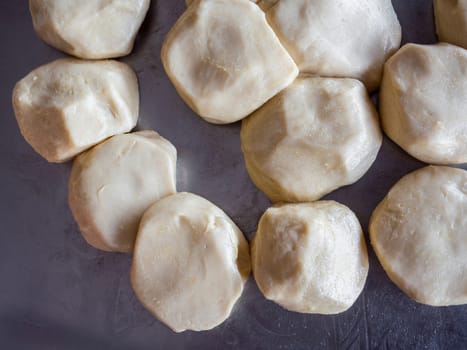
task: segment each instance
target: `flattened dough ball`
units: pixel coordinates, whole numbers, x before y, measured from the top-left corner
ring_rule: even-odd
[[[342,186],[354,183],[366,172],[374,161],[382,143],[382,137],[378,122],[377,114],[362,83],[352,79],[344,79],[304,77],[297,79],[293,84],[271,100],[243,122],[241,130],[241,144],[248,172],[256,185],[274,202],[300,202],[313,201]]]
[[[161,54],[165,70],[181,96],[194,111],[207,121],[218,124],[232,123],[247,116],[292,82],[298,74],[298,69],[289,55],[282,46],[267,22],[264,13],[252,2],[244,0],[202,0],[194,2],[179,19],[166,37]]]
[[[186,330],[208,330],[222,323],[230,314],[234,304],[241,294],[246,280],[250,272],[250,261],[248,244],[240,230],[221,209],[205,199],[190,193],[178,193],[158,201],[144,214],[137,237],[131,273],[131,281],[136,294],[145,307],[161,321],[177,333]]]
[[[394,186],[375,210],[370,221],[370,236],[372,245],[382,265],[393,282],[412,298],[421,303],[436,306],[467,304],[467,171],[448,167],[431,166],[423,168],[404,177]]]
[[[450,43],[467,49],[467,0],[433,0],[437,35],[440,41]]]
[[[144,19],[150,4],[150,0],[29,0],[30,10],[32,16],[34,28],[40,38],[50,45],[73,56],[88,59],[98,59],[119,57],[129,54],[132,50],[136,35]]]
[[[386,63],[382,85],[380,92],[380,109],[383,128],[387,135],[413,157],[428,163],[443,164],[455,164],[467,162],[467,50],[448,44],[424,45],[408,44],[402,48]]]
[[[266,1],[265,6],[269,8],[266,13],[269,22],[283,44],[297,64],[301,72],[311,73],[323,76],[334,77],[346,77],[358,79],[364,82],[368,89],[372,91],[378,87],[381,80],[383,66],[386,60],[399,48],[401,39],[401,28],[390,0],[279,0],[272,6]]]
[[[333,201],[320,201],[312,203],[289,204],[269,208],[261,218],[252,248],[252,264],[255,280],[266,298],[274,301],[289,310],[304,313],[335,314],[342,312],[350,308],[363,290],[369,268],[367,250],[362,230],[358,220],[353,212],[345,206]]]
[[[59,59],[34,70],[16,84],[13,93],[13,105],[20,131],[31,146],[42,156],[50,162],[61,162],[66,161],[99,142],[113,135],[130,131],[136,125],[139,111],[139,95],[136,75],[128,65],[115,61],[85,61],[74,59]]]
[[[153,131],[142,131],[129,134],[117,135],[77,157],[74,162],[69,181],[69,205],[84,237],[89,244],[101,250],[120,252],[132,252],[139,223],[144,211],[157,200],[176,192],[176,149],[171,143]]]

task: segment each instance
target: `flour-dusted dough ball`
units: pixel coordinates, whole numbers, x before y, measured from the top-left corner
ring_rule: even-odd
[[[370,221],[370,236],[372,245],[382,265],[393,282],[407,294],[418,302],[435,306],[467,304],[467,171],[448,167],[430,166],[409,174],[397,183],[375,210]]]
[[[240,296],[245,282],[250,272],[249,246],[239,229],[223,211],[205,199],[190,193],[179,193],[162,199],[149,208],[142,218],[136,242],[131,273],[131,281],[136,294],[145,307],[161,321],[176,332],[187,330],[208,330],[220,324],[229,316],[236,301]]]
[[[467,0],[434,0],[434,10],[437,34],[440,41],[446,42],[466,48],[467,48]]]
[[[119,57],[129,54],[133,48],[134,40],[148,10],[151,0],[29,0],[30,10],[32,16],[34,28],[40,38],[50,45],[69,54],[86,59],[97,59]]]
[[[132,252],[139,223],[144,211],[155,202],[160,199],[176,192],[176,149],[171,143],[153,131],[142,131],[133,133],[115,136],[77,157],[74,162],[69,181],[69,205],[84,237],[88,243],[95,247],[106,251],[127,252]]]
[[[36,151],[50,162],[61,162],[66,161],[85,150],[110,136],[130,131],[136,124],[139,111],[139,95],[136,75],[128,65],[115,61],[85,61],[74,59],[60,59],[34,70],[16,84],[13,93],[13,106],[21,133]]]
[[[298,74],[298,69],[289,55],[282,46],[267,22],[263,11],[251,1],[241,0],[202,0],[193,2],[167,35],[162,50],[162,60],[166,71],[181,96],[190,107],[203,118],[212,123],[223,124],[237,121],[247,116],[292,82]]]
[[[269,208],[261,218],[252,247],[252,264],[255,280],[266,298],[274,301],[289,310],[304,313],[335,314],[342,312],[350,308],[363,290],[369,268],[367,251],[362,229],[354,213],[347,207],[333,201],[319,201],[312,203],[289,204]]]
[[[290,86],[249,117],[243,121],[241,132],[241,143],[247,169],[254,183],[274,202],[294,202],[313,201],[342,186],[354,183],[367,171],[374,161],[382,143],[382,137],[378,122],[377,114],[362,83],[352,79],[303,77],[298,79]]]
[[[466,163],[467,157],[467,50],[448,44],[424,45],[408,44],[398,51],[385,65],[384,75],[380,93],[380,109],[383,127],[389,137],[411,155],[420,160],[428,163],[445,164]]]
[[[317,74],[322,76],[355,78],[363,81],[369,90],[375,90],[379,85],[381,78],[384,62],[399,48],[401,39],[401,28],[390,0],[279,0],[266,12],[269,22],[282,42],[297,64],[301,72]],[[266,8],[270,6],[271,1],[266,1]]]

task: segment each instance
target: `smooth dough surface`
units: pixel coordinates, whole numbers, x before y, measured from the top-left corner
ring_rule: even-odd
[[[467,0],[433,0],[437,35],[440,41],[450,43],[467,49]]]
[[[106,251],[127,252],[132,252],[139,223],[145,210],[155,202],[160,199],[176,192],[176,149],[171,143],[153,131],[141,131],[133,133],[115,136],[77,157],[74,162],[69,181],[69,205],[84,237],[88,243],[95,247]]]
[[[177,333],[186,330],[202,331],[210,329],[222,323],[230,314],[236,300],[240,297],[245,282],[250,272],[249,246],[242,233],[224,212],[206,199],[187,193],[179,193],[167,197],[157,202],[144,214],[137,237],[131,273],[132,285],[136,294],[145,307],[161,321]]]
[[[330,77],[346,77],[358,79],[364,82],[368,89],[373,92],[380,84],[384,62],[400,47],[401,35],[401,28],[390,0],[279,0],[266,2],[267,16],[269,22],[283,44],[297,64],[301,72],[310,73]]]
[[[411,173],[400,180],[391,190],[375,210],[370,221],[370,236],[372,245],[382,265],[393,282],[407,294],[418,302],[435,306],[466,304],[467,300],[467,171],[448,167],[430,166]]]
[[[384,76],[380,94],[380,110],[383,127],[388,136],[412,156],[427,163],[444,164],[467,163],[467,50],[448,44],[444,44],[424,45],[409,44],[400,49],[385,65]]]
[[[377,114],[362,83],[353,79],[301,77],[244,121],[241,130],[241,144],[248,172],[256,185],[274,202],[300,202],[316,200],[339,187],[354,183],[367,171],[374,161],[382,143],[382,137],[378,122]]]
[[[98,59],[119,57],[129,54],[132,50],[136,35],[144,19],[150,4],[150,0],[29,0],[30,10],[32,16],[34,28],[40,38],[50,45],[71,55],[87,59]]]
[[[24,137],[35,150],[50,162],[64,162],[110,136],[130,131],[136,124],[139,111],[139,95],[136,75],[128,65],[115,61],[86,61],[74,59],[59,59],[34,70],[16,84],[13,93],[13,105],[19,127]]]
[[[161,56],[166,72],[181,96],[194,111],[207,121],[219,124],[232,123],[247,116],[292,82],[298,74],[298,70],[292,59],[283,47],[267,22],[263,11],[254,3],[244,0],[201,0],[193,3],[178,20],[167,36],[163,45]]]
[[[320,201],[312,203],[289,204],[269,208],[261,218],[252,248],[252,264],[255,280],[266,298],[274,301],[292,311],[307,313],[334,314],[342,312],[351,307],[360,294],[364,287],[369,268],[366,244],[360,224],[354,213],[347,207],[333,201]]]

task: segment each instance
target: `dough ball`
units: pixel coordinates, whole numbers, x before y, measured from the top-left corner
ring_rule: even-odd
[[[379,127],[377,114],[362,83],[352,79],[303,77],[297,79],[293,84],[271,100],[243,122],[241,130],[241,143],[247,169],[254,183],[274,202],[300,202],[313,201],[342,186],[354,183],[367,171],[374,161],[382,143],[382,136]]]
[[[356,78],[364,82],[368,89],[372,91],[378,88],[380,82],[384,63],[400,47],[401,37],[401,28],[390,0],[278,0],[270,7],[274,1],[266,0],[267,16],[269,22],[283,44],[297,64],[301,72],[311,73],[323,76]]]
[[[430,166],[414,172],[401,179],[391,190],[375,210],[370,221],[370,236],[372,245],[383,267],[394,283],[412,298],[421,303],[437,306],[467,304],[467,171],[448,167]]]
[[[34,70],[16,84],[13,93],[13,106],[21,132],[25,138],[37,152],[50,162],[61,162],[66,161],[110,136],[130,131],[136,124],[139,111],[139,96],[137,79],[135,74],[128,65],[115,61],[85,61],[74,59],[59,59]]]
[[[467,48],[467,0],[434,0],[434,10],[437,34],[440,41],[446,42],[466,48]]]
[[[152,131],[141,131],[134,133],[115,136],[77,157],[74,162],[69,181],[69,205],[84,237],[88,243],[95,247],[106,251],[127,252],[132,252],[139,223],[144,211],[157,200],[176,192],[176,149],[171,143]]]
[[[307,313],[332,314],[343,312],[352,306],[364,288],[369,266],[366,245],[360,224],[354,213],[347,207],[333,201],[322,201],[312,203],[290,204],[269,208],[261,218],[252,247],[252,264],[255,280],[265,297],[292,311]]]
[[[244,0],[201,0],[193,3],[179,19],[166,37],[162,50],[162,60],[166,71],[181,96],[190,107],[203,118],[212,123],[222,124],[235,122],[247,116],[292,82],[298,74],[298,69],[289,55],[282,46],[267,22],[264,13],[252,2]]]
[[[179,193],[165,198],[155,203],[143,216],[137,237],[131,274],[132,284],[136,294],[145,307],[161,321],[176,332],[187,330],[208,330],[222,323],[230,314],[234,304],[241,294],[246,280],[250,272],[250,261],[248,244],[240,230],[223,211],[205,199],[190,193]]]
[[[466,163],[467,159],[467,52],[463,49],[449,44],[427,45],[407,44],[386,63],[383,81],[380,93],[380,108],[383,127],[389,137],[411,155],[420,160],[429,163],[445,164]]]
[[[130,53],[133,47],[136,35],[142,23],[150,5],[150,0],[29,0],[30,10],[32,16],[34,28],[40,38],[50,45],[69,54],[86,59],[98,59],[124,56]]]

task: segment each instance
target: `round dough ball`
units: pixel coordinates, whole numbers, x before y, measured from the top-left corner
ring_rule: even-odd
[[[364,82],[368,89],[372,91],[378,88],[380,82],[384,63],[400,46],[401,38],[401,28],[390,0],[278,0],[271,7],[270,0],[266,4],[268,21],[282,42],[297,64],[301,72],[311,73],[323,76],[356,78]]]
[[[74,162],[69,181],[69,205],[84,237],[87,242],[96,248],[107,251],[124,252],[132,252],[139,223],[144,211],[157,200],[176,192],[176,149],[171,143],[153,131],[141,131],[130,134],[117,135],[77,157]]]
[[[249,246],[239,229],[223,211],[205,199],[190,193],[179,193],[165,198],[155,203],[143,216],[137,238],[131,273],[132,285],[136,294],[145,307],[161,321],[177,333],[186,330],[208,330],[222,323],[230,314],[235,303],[240,296],[245,282],[250,272]]]
[[[440,41],[446,42],[466,48],[467,48],[467,0],[434,0],[434,10],[437,34]]]
[[[16,84],[13,93],[13,105],[19,127],[27,142],[42,156],[50,162],[60,162],[67,161],[88,148],[113,135],[130,131],[136,125],[139,111],[139,95],[136,75],[128,65],[115,61],[85,61],[74,59],[59,59],[34,70]]]
[[[266,298],[274,301],[288,310],[305,313],[334,314],[342,312],[350,308],[363,290],[369,268],[367,251],[362,229],[354,213],[347,207],[333,201],[321,201],[312,203],[290,204],[269,208],[261,218],[252,247],[252,264],[255,280]]]
[[[207,121],[218,124],[232,123],[247,116],[288,85],[297,77],[298,70],[292,59],[283,47],[267,22],[264,13],[252,1],[240,0],[202,0],[194,2],[179,19],[166,37],[162,50],[162,60],[167,74],[186,103],[198,114]]]
[[[391,190],[375,210],[370,221],[370,236],[372,245],[383,267],[393,282],[412,298],[421,303],[436,306],[467,304],[467,171],[448,167],[429,166],[409,174],[401,179]]]
[[[380,108],[383,127],[389,137],[411,155],[420,160],[428,163],[445,164],[467,163],[467,106],[467,50],[448,44],[424,45],[407,44],[386,63],[383,81],[380,93]]]
[[[151,0],[29,0],[29,4],[33,22],[34,28],[40,38],[50,45],[71,55],[87,59],[98,59],[118,57],[129,54],[132,50],[136,35],[146,15]]]
[[[377,114],[362,83],[352,79],[343,79],[308,77],[297,78],[293,84],[271,100],[243,122],[241,130],[241,143],[247,169],[254,183],[274,202],[298,202],[313,201],[342,186],[354,183],[367,171],[374,161],[382,143],[382,137],[378,122]]]

